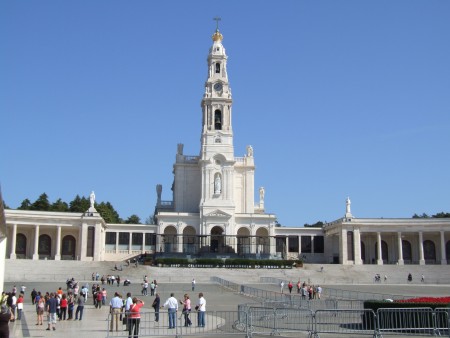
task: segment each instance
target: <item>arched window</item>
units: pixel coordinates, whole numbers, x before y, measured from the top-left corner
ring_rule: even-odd
[[[412,263],[412,249],[411,244],[410,242],[406,240],[402,240],[402,250],[403,258],[404,262],[408,263]]]
[[[430,261],[435,262],[436,260],[436,254],[435,245],[433,241],[429,240],[425,240],[423,243],[424,257],[424,259]]]
[[[21,233],[18,233],[16,236],[16,252],[15,250],[16,255],[26,256],[26,248],[27,240],[25,235]]]
[[[62,242],[62,249],[61,251],[62,255],[62,259],[74,259],[75,257],[76,243],[76,239],[71,235],[67,235],[63,237]]]
[[[215,130],[221,130],[222,128],[222,113],[218,108],[214,113],[214,120]]]
[[[215,73],[220,73],[220,63],[216,63],[215,66]]]
[[[40,236],[39,237],[38,250],[38,254],[39,256],[50,257],[51,255],[51,239],[49,235],[44,234]]]

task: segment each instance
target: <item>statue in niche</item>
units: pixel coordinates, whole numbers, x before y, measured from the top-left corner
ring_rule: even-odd
[[[222,184],[221,182],[221,178],[219,174],[217,174],[214,181],[214,194],[216,195],[220,195],[221,193]]]
[[[93,208],[94,208],[95,200],[95,194],[93,190],[90,195],[90,207]]]
[[[247,157],[253,157],[253,147],[250,145],[248,145],[247,148]]]
[[[263,202],[264,200],[265,195],[265,191],[264,187],[260,187],[259,189],[260,201]]]

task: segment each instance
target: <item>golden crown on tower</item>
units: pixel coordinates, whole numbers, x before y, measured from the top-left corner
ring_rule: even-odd
[[[223,39],[223,35],[218,31],[220,30],[216,30],[216,31],[212,36],[212,40],[215,42],[224,40]]]

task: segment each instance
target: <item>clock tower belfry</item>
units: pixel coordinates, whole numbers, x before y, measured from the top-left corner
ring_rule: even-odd
[[[223,210],[231,208],[230,213],[234,211],[234,187],[233,170],[235,162],[233,141],[232,120],[232,97],[227,74],[227,57],[225,49],[222,44],[223,36],[217,28],[212,37],[213,43],[209,51],[207,60],[208,74],[205,84],[205,91],[201,102],[202,112],[202,128],[200,161],[202,182],[202,189],[200,207],[202,212],[210,211],[214,208]],[[201,207],[205,207],[211,210],[205,210]]]

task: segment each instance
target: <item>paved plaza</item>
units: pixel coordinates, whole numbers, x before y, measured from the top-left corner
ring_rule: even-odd
[[[89,297],[84,310],[83,320],[79,321],[57,321],[56,331],[46,331],[47,324],[36,326],[36,318],[35,307],[31,304],[30,293],[33,288],[42,292],[54,292],[60,287],[65,288],[65,282],[43,282],[39,281],[33,282],[27,281],[22,284],[26,286],[24,314],[21,321],[16,320],[14,323],[10,323],[11,332],[10,337],[18,338],[27,337],[58,337],[73,338],[87,335],[91,338],[105,338],[107,334],[107,321],[109,306],[104,306],[100,309],[96,309],[93,305],[92,298]],[[199,292],[203,292],[207,301],[207,311],[237,311],[237,304],[256,302],[256,300],[226,289],[212,282],[198,282],[194,293],[191,289],[190,278],[182,277],[179,282],[165,281],[158,282],[157,290],[163,303],[173,291],[177,299],[181,299],[184,293],[188,293],[194,305],[197,300]],[[369,292],[389,293],[399,295],[422,296],[444,296],[450,294],[450,285],[428,285],[386,284],[381,284],[323,285],[324,289],[330,288]],[[153,312],[151,306],[154,296],[141,296],[141,287],[138,280],[127,287],[104,285],[108,293],[108,300],[112,297],[115,291],[119,291],[123,295],[130,291],[133,296],[141,297],[145,303],[142,312]],[[280,288],[274,284],[248,283],[246,279],[239,276],[238,272],[234,273],[230,270],[230,280],[232,276],[235,283],[243,284],[266,290],[278,292]],[[163,335],[169,334],[166,328],[167,311],[162,309],[160,325],[155,330]],[[18,287],[22,285],[20,281],[5,283],[5,290],[11,290],[14,284]],[[197,274],[208,275],[210,271],[197,269],[193,271]],[[82,284],[88,283],[92,287],[93,280],[83,280]],[[154,270],[155,276],[148,276],[157,279],[158,269]],[[284,272],[279,271],[280,279]],[[227,337],[226,334],[219,337]],[[206,279],[204,275],[202,279]]]

